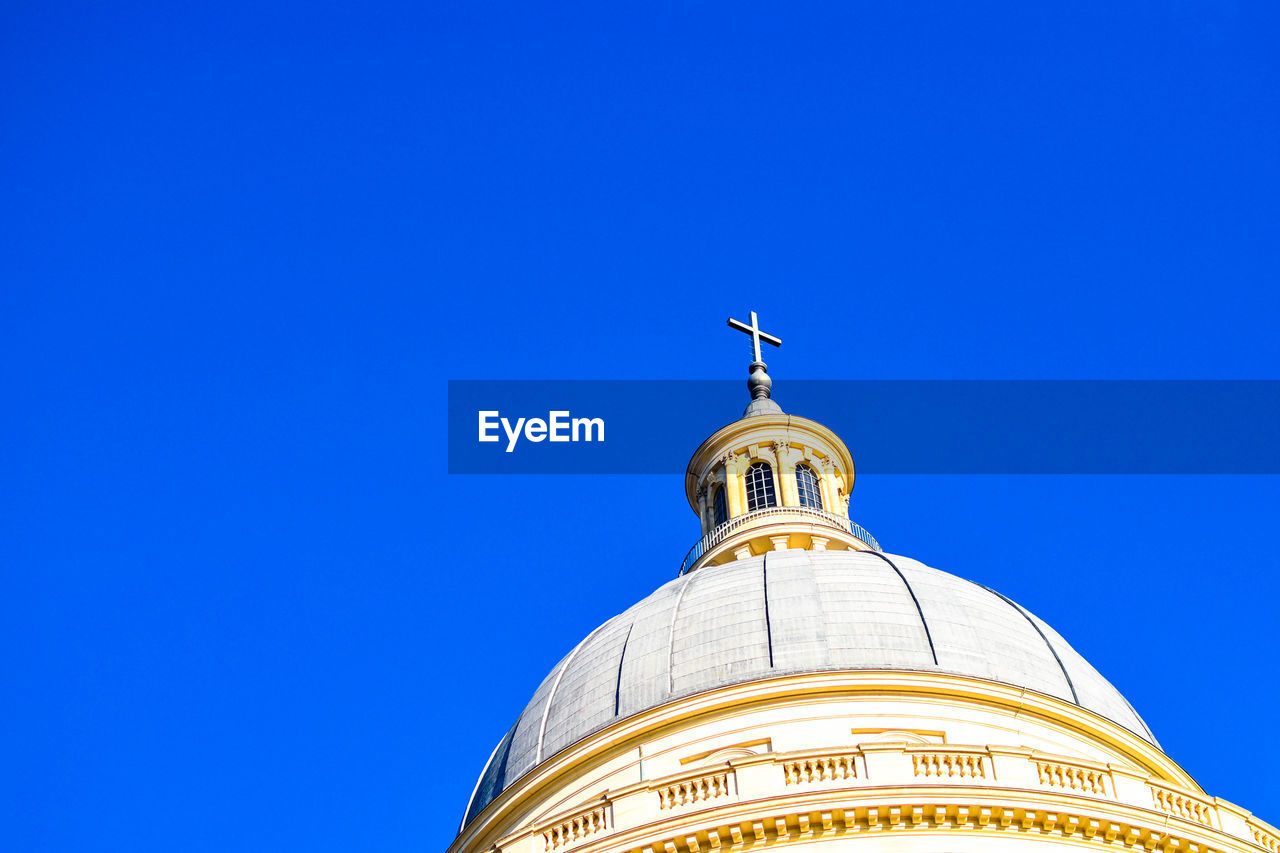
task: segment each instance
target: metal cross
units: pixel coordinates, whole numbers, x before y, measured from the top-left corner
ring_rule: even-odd
[[[763,363],[760,345],[762,341],[777,347],[781,347],[782,341],[778,338],[760,330],[756,312],[750,311],[750,317],[751,321],[749,325],[729,317],[727,323],[730,327],[751,335],[752,339],[754,362]]]

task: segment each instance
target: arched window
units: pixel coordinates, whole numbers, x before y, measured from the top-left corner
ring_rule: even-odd
[[[775,491],[771,466],[765,462],[756,462],[749,467],[746,477],[746,487],[748,502],[748,510],[751,511],[776,506]]]
[[[713,512],[714,524],[718,525],[727,521],[727,512],[725,491],[723,486],[717,486],[714,491],[713,506]]]
[[[813,469],[806,465],[800,464],[795,467],[796,481],[799,504],[803,506],[824,509],[818,478]]]

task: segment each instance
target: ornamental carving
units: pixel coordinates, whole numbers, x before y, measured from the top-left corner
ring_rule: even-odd
[[[793,447],[790,442],[784,440],[774,441],[773,447],[780,465],[787,462],[789,464],[802,457],[801,451],[797,448]]]

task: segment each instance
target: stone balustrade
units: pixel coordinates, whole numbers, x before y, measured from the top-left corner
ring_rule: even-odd
[[[1215,826],[1216,809],[1211,801],[1186,791],[1153,782],[1148,784],[1156,808],[1174,816],[1208,826]]]
[[[726,797],[730,793],[728,784],[729,772],[724,770],[712,773],[673,779],[669,784],[661,786],[657,790],[660,809],[668,809]]]
[[[837,782],[855,778],[857,774],[857,755],[851,752],[831,753],[824,752],[819,754],[809,755],[799,755],[782,763],[782,767],[786,785],[812,784],[816,782]]]
[[[581,841],[605,831],[608,827],[609,806],[606,801],[543,825],[536,833],[541,837],[544,850],[549,851],[572,846]]]
[[[497,845],[497,853],[544,853],[596,849],[634,853],[692,853],[867,829],[971,826],[996,830],[1050,832],[1083,839],[1095,838],[1150,849],[1201,851],[1258,849],[1280,853],[1280,831],[1230,803],[1139,775],[1131,768],[1013,748],[991,746],[879,743],[839,749],[752,755],[607,792],[590,803],[512,834]],[[680,823],[679,836],[662,833],[663,819]],[[947,787],[955,787],[955,803],[948,802]],[[1009,805],[997,805],[1003,792]],[[1029,801],[1027,791],[1042,794]],[[851,793],[832,799],[831,792]],[[691,818],[699,828],[689,832]],[[859,799],[858,788],[870,789]]]
[[[1035,759],[1038,781],[1042,786],[1062,788],[1091,795],[1108,796],[1109,773],[1105,766],[1061,759]]]
[[[1250,839],[1258,846],[1272,853],[1280,853],[1280,836],[1274,828],[1253,819],[1249,819],[1246,824]]]

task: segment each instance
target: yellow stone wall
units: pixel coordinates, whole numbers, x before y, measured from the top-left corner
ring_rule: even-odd
[[[548,759],[508,788],[464,829],[448,853],[704,853],[812,843],[868,850],[981,850],[1057,846],[1203,851],[1280,850],[1280,833],[1244,810],[1206,794],[1180,767],[1150,743],[1091,712],[1050,696],[985,680],[931,672],[845,671],[782,676],[691,696],[618,722]]]

